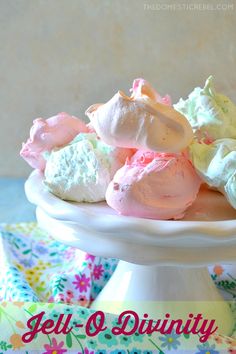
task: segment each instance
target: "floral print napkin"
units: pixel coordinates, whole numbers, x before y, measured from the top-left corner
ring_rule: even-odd
[[[73,321],[80,323],[87,320],[93,311],[86,309],[103,288],[116,268],[118,261],[114,259],[107,259],[93,256],[74,248],[65,245],[56,241],[49,235],[43,231],[34,223],[11,224],[13,225],[1,224],[0,229],[0,273],[0,353],[33,353],[56,354],[69,353],[102,354],[106,353],[119,354],[187,353],[206,354],[236,353],[236,339],[217,335],[212,336],[206,343],[201,344],[196,336],[178,335],[174,333],[167,335],[140,335],[136,333],[131,336],[114,336],[109,328],[116,323],[117,319],[115,315],[106,315],[107,330],[94,337],[90,337],[82,330],[75,329],[66,335],[38,335],[32,343],[27,344],[22,341],[22,335],[26,330],[26,324],[28,319],[41,311],[45,312],[44,317],[56,320],[62,313],[66,315],[73,313]],[[212,278],[224,297],[230,301],[231,308],[236,317],[236,266],[214,265],[209,268]]]

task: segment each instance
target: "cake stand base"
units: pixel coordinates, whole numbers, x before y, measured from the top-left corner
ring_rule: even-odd
[[[185,321],[189,318],[189,314],[197,315],[201,314],[203,319],[209,320],[214,320],[220,334],[229,335],[232,333],[234,323],[232,314],[228,304],[222,299],[211,278],[207,269],[202,267],[192,268],[165,266],[146,266],[129,263],[124,261],[120,261],[114,273],[108,283],[101,292],[91,306],[92,309],[111,313],[118,314],[126,310],[134,310],[141,319],[146,312],[149,320],[166,319],[165,314],[170,313],[170,319],[180,319]]]

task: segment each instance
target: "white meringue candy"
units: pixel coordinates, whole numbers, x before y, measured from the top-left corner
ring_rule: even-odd
[[[47,159],[44,183],[52,193],[64,200],[80,202],[98,202],[104,200],[107,187],[116,172],[124,163],[127,157],[131,156],[133,152],[128,149],[121,149],[115,148],[104,143],[98,139],[96,133],[81,133],[68,145],[60,149],[53,150]]]

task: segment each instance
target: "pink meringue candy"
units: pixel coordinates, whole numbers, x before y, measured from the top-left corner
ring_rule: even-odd
[[[191,163],[183,154],[165,153],[160,153],[137,151],[131,159],[121,168],[116,173],[109,185],[106,194],[106,198],[108,205],[120,213],[120,214],[132,216],[163,220],[172,219],[179,219],[183,217],[186,210],[194,201],[198,193],[201,182]]]
[[[131,97],[126,96],[123,92],[119,91],[105,104],[96,104],[89,107],[85,113],[89,118],[95,130],[100,138],[108,144],[119,147],[134,148],[142,150],[149,150],[157,152],[177,152],[181,151],[189,145],[193,138],[193,134],[191,126],[186,118],[167,104],[170,104],[170,99],[168,95],[163,98],[143,79],[135,79],[133,85]]]
[[[81,120],[64,112],[61,112],[54,116],[45,120],[41,118],[38,118],[33,121],[33,125],[30,130],[30,137],[27,142],[22,144],[22,148],[20,154],[28,163],[32,167],[37,169],[44,170],[46,165],[46,161],[44,158],[43,153],[47,151],[51,151],[54,147],[60,147],[67,144],[74,139],[74,137],[80,133],[85,133],[89,131],[89,130],[85,123]]]

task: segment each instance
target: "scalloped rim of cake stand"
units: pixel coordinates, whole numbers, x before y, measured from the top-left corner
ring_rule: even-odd
[[[113,257],[139,264],[186,265],[195,266],[212,264],[219,262],[232,263],[236,262],[236,220],[212,221],[163,221],[121,216],[117,214],[104,203],[72,203],[63,201],[46,190],[43,184],[43,174],[35,170],[29,177],[25,184],[25,190],[29,201],[37,205],[37,218],[40,224],[59,241],[81,249],[90,253],[105,257]]]
[[[133,232],[137,235],[142,235],[144,234],[150,238],[157,237],[159,241],[164,240],[164,242],[178,238],[185,238],[187,241],[190,236],[198,239],[206,240],[220,243],[236,239],[236,219],[228,220],[206,221],[167,220],[155,220],[119,215],[104,202],[96,203],[77,203],[64,201],[49,192],[43,184],[43,174],[36,170],[30,175],[25,184],[25,190],[28,200],[32,203],[38,206],[45,211],[48,215],[57,219],[75,222],[83,226],[88,227],[88,218],[89,220],[89,228],[93,229],[99,232],[120,235],[124,232],[126,233]]]

